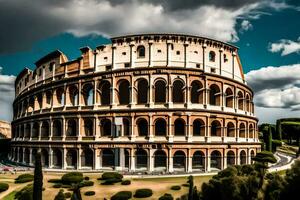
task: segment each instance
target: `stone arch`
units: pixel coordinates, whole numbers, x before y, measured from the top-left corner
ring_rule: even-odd
[[[68,89],[69,91],[69,96],[70,102],[72,106],[77,106],[78,104],[79,94],[78,89],[75,85],[71,85],[71,87],[70,85]]]
[[[53,164],[54,168],[62,168],[62,151],[59,149],[56,148],[52,150],[53,152]]]
[[[155,135],[158,136],[167,136],[167,124],[165,119],[161,118],[160,118],[156,120],[155,121]]]
[[[255,151],[253,150],[250,151],[251,164],[255,163],[253,161],[254,156],[255,158]]]
[[[17,161],[22,162],[23,162],[23,148],[19,148],[18,155],[19,153],[19,158],[18,156],[19,160]]]
[[[239,137],[241,138],[245,138],[246,136],[246,127],[244,123],[240,123],[239,128]]]
[[[184,119],[180,118],[179,118],[175,120],[174,123],[174,136],[183,136],[187,135],[185,133],[185,123]]]
[[[137,58],[145,58],[145,47],[143,45],[139,45],[137,48]]]
[[[66,135],[69,136],[76,136],[77,134],[77,123],[75,119],[69,119],[67,122],[67,130]]]
[[[250,99],[250,95],[248,94],[246,94],[246,111],[249,112],[250,112],[250,103],[251,103]]]
[[[211,155],[211,164],[210,162],[211,168],[220,169],[222,168],[222,157],[220,151],[216,150],[214,150],[213,152],[212,150],[210,157]]]
[[[249,126],[249,138],[255,138],[255,132],[254,125],[251,123]]]
[[[142,78],[142,79],[137,80],[137,103],[140,104],[147,104],[148,102],[148,86],[149,88],[148,81],[146,79]]]
[[[143,149],[137,149],[135,153],[136,159],[136,168],[139,169],[144,169],[146,170],[148,166],[148,157],[147,152]]]
[[[227,153],[227,165],[230,166],[235,165],[235,153],[231,150],[230,149]]]
[[[57,120],[59,119],[53,121],[53,136],[62,136],[62,125],[61,120]]]
[[[43,102],[42,104],[43,98],[42,93],[40,93],[36,95],[36,99],[38,104],[37,103],[38,107],[39,108],[35,108],[35,110],[38,110],[43,108]]]
[[[228,122],[227,125],[227,130],[226,128],[227,136],[228,137],[235,137],[235,126],[232,122]]]
[[[220,137],[221,135],[221,128],[222,128],[221,124],[218,120],[214,120],[211,124],[211,136],[216,136]]]
[[[193,136],[205,136],[205,124],[203,120],[201,119],[195,119],[193,122]]]
[[[212,84],[209,89],[209,104],[215,106],[220,106],[221,102],[221,91],[218,85],[214,84]]]
[[[25,138],[30,138],[31,126],[29,123],[25,125]]]
[[[173,168],[176,169],[185,171],[186,165],[186,156],[184,152],[180,150],[178,150],[174,153],[173,158]]]
[[[243,110],[244,101],[244,97],[242,92],[240,90],[237,95],[238,101],[238,108],[239,110]]]
[[[178,79],[173,82],[172,95],[173,103],[184,103],[184,87],[185,85],[183,81]]]
[[[113,168],[115,166],[114,151],[111,149],[105,149],[103,150],[102,151],[102,166],[105,167],[109,167]]]
[[[148,136],[148,122],[147,120],[143,118],[139,118],[136,123],[137,125],[138,132],[138,136]]]
[[[32,127],[32,132],[31,137],[34,138],[38,138],[39,136],[39,123],[38,122],[34,122],[33,126]]]
[[[198,170],[202,170],[202,172],[205,168],[205,154],[201,151],[195,151],[192,158],[192,167],[194,171],[194,169]]]
[[[50,131],[49,122],[45,120],[45,121],[42,122],[41,129],[41,137],[49,137],[50,135]]]
[[[46,97],[46,107],[49,107],[47,108],[51,107],[52,101],[52,92],[53,91],[50,90],[46,91],[46,95],[45,93]]]
[[[41,152],[41,158],[42,166],[45,167],[49,167],[49,155],[47,150],[46,149],[42,149]]]
[[[68,149],[67,152],[66,156],[66,160],[67,166],[75,169],[77,168],[77,150],[73,149]]]
[[[167,89],[166,82],[164,80],[158,79],[160,80],[155,81],[154,87],[155,91],[155,95],[154,93],[155,99],[155,103],[166,103]]]
[[[65,96],[64,89],[61,87],[60,87],[56,89],[56,97],[58,105],[59,106],[64,106],[65,102]]]
[[[87,83],[83,85],[82,88],[83,102],[85,106],[89,106],[93,105],[94,91],[94,87],[92,83]]]
[[[160,150],[156,150],[154,154],[154,167],[158,170],[166,170],[167,168],[167,156],[165,152],[166,151]]]
[[[30,152],[29,148],[25,148],[24,151],[24,161],[28,166],[30,162]]]
[[[36,155],[38,151],[35,147],[33,150],[32,148],[32,163],[35,164],[35,161]]]
[[[94,124],[93,119],[87,118],[86,118],[82,121],[84,121],[84,130],[85,136],[93,136],[94,134]]]
[[[128,118],[124,118],[124,116],[122,120],[123,124],[123,130],[124,136],[129,136],[130,134],[130,125],[131,127],[130,122]]]
[[[240,165],[244,165],[247,164],[247,156],[245,151],[243,150],[241,150],[240,153],[239,158],[240,156]]]
[[[130,84],[128,80],[122,79],[121,81],[120,79],[118,86],[118,90],[119,104],[122,105],[128,105],[130,102]]]
[[[110,105],[111,101],[111,85],[109,81],[105,80],[103,81],[101,81],[98,88],[99,88],[100,97],[100,101],[101,105],[105,106]]]
[[[81,164],[84,168],[85,167],[93,168],[94,158],[94,153],[92,149],[88,148],[84,149],[83,150],[81,156]]]
[[[234,95],[232,89],[228,87],[225,92],[225,106],[228,107],[233,108],[234,106]]]
[[[202,83],[199,81],[196,80],[191,83],[191,103],[194,103],[203,104],[203,94],[204,92]]]
[[[112,124],[110,119],[102,119],[101,122],[101,135],[104,136],[112,136]]]

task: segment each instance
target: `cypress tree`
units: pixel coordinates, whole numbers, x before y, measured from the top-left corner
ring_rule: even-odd
[[[41,154],[42,153],[38,152],[35,157],[35,164],[34,175],[33,192],[33,200],[42,200],[42,197],[43,181],[42,165],[41,160]]]
[[[189,176],[188,180],[189,186],[188,200],[193,200],[193,195],[194,197],[193,193],[194,195],[194,185],[193,176]]]
[[[276,128],[277,136],[278,138],[277,137],[278,140],[282,140],[282,134],[281,121],[279,118],[276,122]]]
[[[268,136],[268,142],[267,140],[268,144],[268,151],[272,152],[272,127],[273,126],[269,125]]]

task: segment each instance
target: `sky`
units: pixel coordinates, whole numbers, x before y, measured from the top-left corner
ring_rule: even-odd
[[[12,121],[12,104],[14,97],[14,81],[19,72],[26,67],[34,69],[34,64],[39,58],[56,49],[63,51],[71,60],[80,56],[79,48],[85,46],[95,47],[110,42],[110,37],[126,34],[147,33],[180,33],[198,35],[212,38],[233,44],[239,47],[239,53],[242,63],[247,83],[255,92],[254,102],[256,115],[259,119],[259,123],[274,123],[278,118],[287,117],[300,117],[300,1],[296,0],[167,0],[160,1],[156,0],[42,0],[38,1],[30,0],[0,0],[0,119]]]

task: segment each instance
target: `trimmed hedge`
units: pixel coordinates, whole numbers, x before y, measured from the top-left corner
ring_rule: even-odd
[[[57,183],[53,185],[53,188],[61,188],[62,187],[62,183]]]
[[[0,193],[6,191],[9,187],[10,186],[6,183],[0,183]]]
[[[142,198],[151,197],[153,195],[153,191],[152,190],[147,188],[142,188],[144,189],[137,189],[134,195],[135,198]]]
[[[80,183],[82,180],[83,182],[83,174],[79,172],[69,172],[71,173],[67,173],[63,175],[61,179],[63,184],[65,184]]]
[[[189,187],[189,184],[187,183],[183,184],[182,185],[182,186],[187,187]]]
[[[32,174],[21,174],[23,175],[19,175],[15,180],[15,183],[24,183],[33,181],[34,177]]]
[[[121,185],[130,185],[131,183],[131,181],[129,180],[123,180],[121,183]]]
[[[130,191],[121,191],[117,193],[111,197],[111,200],[128,200],[132,198],[132,192]]]
[[[123,179],[123,175],[116,172],[106,172],[102,174],[101,179],[101,180],[114,179]]]
[[[174,200],[173,196],[171,194],[165,193],[164,195],[159,198],[159,200]]]
[[[64,194],[62,188],[57,194],[54,199],[55,200],[65,200],[66,198]]]
[[[94,184],[94,182],[92,181],[84,181],[80,183],[79,182],[79,187],[93,186]]]
[[[91,196],[95,195],[95,192],[93,191],[88,191],[83,194],[86,196]]]
[[[121,179],[111,178],[113,179],[108,179],[101,183],[101,185],[114,185],[114,183],[117,183],[123,181]]]
[[[175,185],[171,187],[171,190],[180,190],[181,188],[181,186],[177,185]]]
[[[22,200],[28,200],[33,198],[33,184],[30,184],[26,186],[19,191],[15,194],[15,199]]]
[[[87,181],[91,179],[87,176],[83,178],[85,179],[83,180],[85,180]]]
[[[62,180],[60,179],[49,179],[48,182],[51,183],[62,183]]]
[[[65,197],[66,198],[70,198],[71,196],[71,192],[66,192],[64,193]]]

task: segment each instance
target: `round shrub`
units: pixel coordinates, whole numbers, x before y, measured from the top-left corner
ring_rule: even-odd
[[[142,188],[144,189],[137,189],[134,195],[135,198],[142,198],[151,197],[153,195],[153,191],[152,190],[147,188]]]
[[[130,185],[131,183],[131,181],[129,180],[123,180],[121,183],[121,185]]]
[[[123,175],[116,172],[106,172],[104,173],[103,173],[101,178],[102,180],[113,179],[122,179],[123,177]]]
[[[117,193],[111,197],[111,200],[127,200],[132,198],[132,192],[130,191],[121,191]]]
[[[65,198],[70,198],[71,196],[71,192],[65,192],[64,194]]]
[[[24,183],[28,182],[33,181],[34,177],[32,174],[21,174],[23,175],[19,175],[15,180],[15,183]]]
[[[95,195],[95,192],[93,191],[88,191],[83,194],[86,196],[91,196]]]
[[[123,181],[121,179],[111,178],[112,179],[108,179],[101,183],[103,185],[114,185],[112,184],[116,183]]]
[[[175,185],[171,187],[171,190],[180,190],[181,188],[181,186],[177,185]]]
[[[53,188],[61,188],[62,186],[62,184],[61,183],[57,183],[53,185]]]
[[[91,179],[87,176],[83,178],[85,179],[83,180],[85,180],[87,181]]]
[[[61,183],[62,182],[61,179],[49,179],[48,182],[51,183]]]
[[[79,186],[80,187],[93,186],[94,184],[94,182],[92,181],[84,181],[80,183]]]
[[[26,186],[19,191],[15,194],[15,199],[21,200],[25,200],[32,199],[33,197],[33,184],[30,184]]]
[[[62,189],[57,193],[57,194],[54,199],[55,200],[65,200],[65,196]]]
[[[7,190],[9,187],[10,186],[6,183],[0,183],[0,193]]]
[[[71,188],[71,185],[67,185],[63,184],[62,186],[61,184],[61,188]]]
[[[167,193],[164,194],[164,195],[159,198],[159,200],[173,200],[174,199],[172,195]]]
[[[182,185],[182,186],[187,187],[189,187],[189,184],[187,183],[183,184]]]
[[[61,179],[63,184],[65,184],[80,183],[83,179],[83,174],[79,172],[69,172],[71,173],[67,173],[63,175]]]

